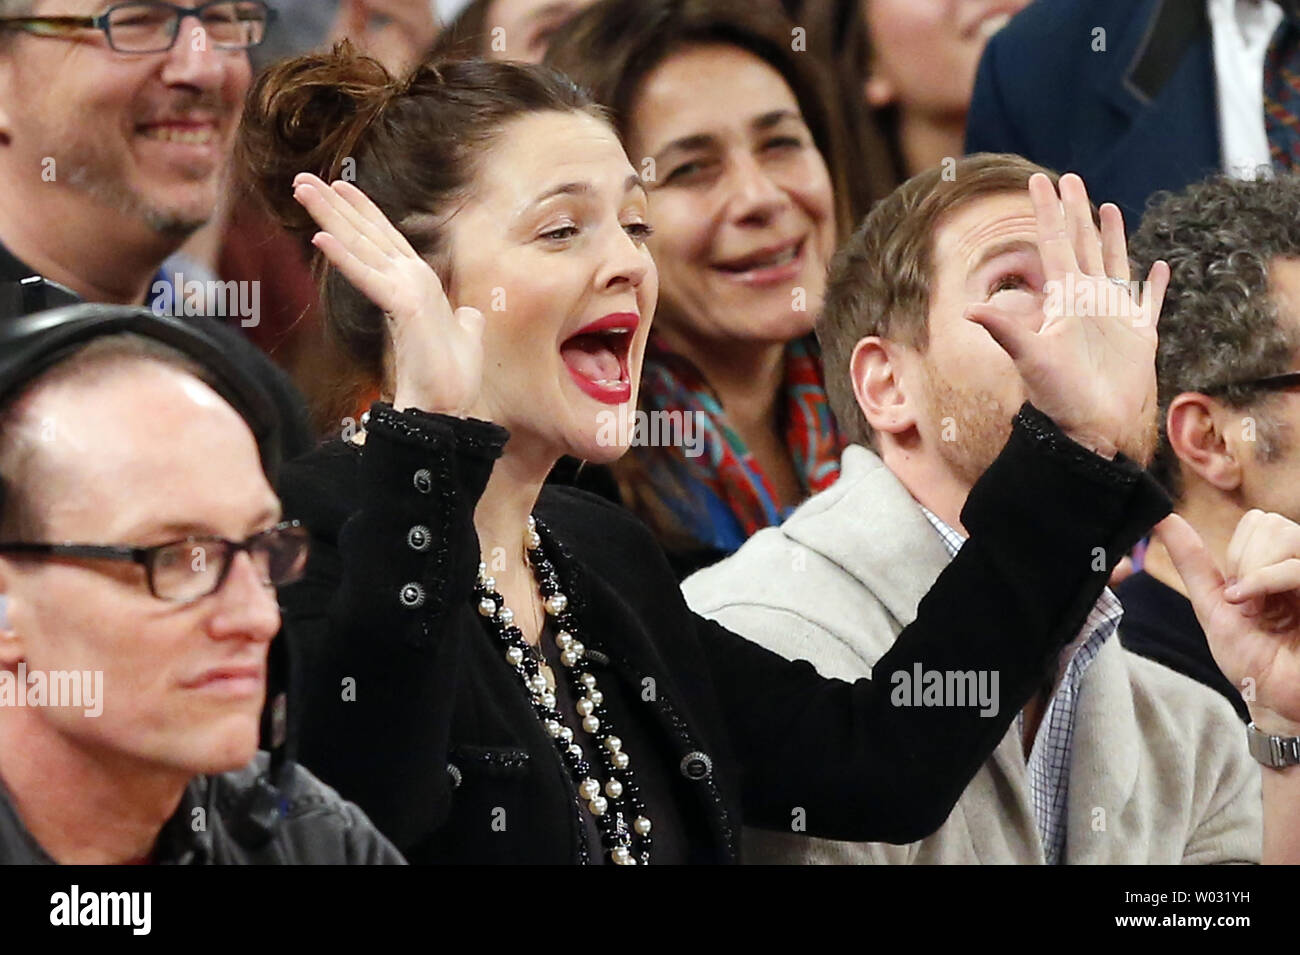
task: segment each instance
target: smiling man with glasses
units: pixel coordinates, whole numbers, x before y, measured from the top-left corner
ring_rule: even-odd
[[[287,760],[274,767],[258,746],[271,643],[281,626],[276,588],[296,581],[307,562],[308,538],[298,524],[284,521],[266,472],[274,470],[274,417],[264,392],[231,362],[218,342],[174,319],[158,319],[142,309],[77,306],[52,318],[27,316],[0,328],[0,670],[10,683],[71,673],[94,673],[103,692],[98,714],[51,699],[14,706],[0,694],[0,862],[315,863],[399,862],[401,858],[358,809]]]
[[[217,213],[250,74],[249,50],[261,44],[274,25],[273,11],[260,0],[225,0],[190,6],[158,2],[109,2],[105,0],[0,0],[0,231],[0,320],[77,301],[143,305],[159,299],[158,284],[173,289],[174,271],[162,274],[164,261]],[[195,318],[226,340],[228,349],[270,389],[286,422],[283,438],[286,454],[300,453],[311,446],[303,403],[287,376],[250,342],[240,328],[216,318]],[[240,324],[258,316],[240,315]]]
[[[1175,498],[1175,509],[1198,531],[1220,567],[1225,566],[1229,543],[1242,516],[1256,508],[1300,521],[1300,179],[1290,175],[1250,182],[1217,177],[1164,197],[1149,209],[1129,248],[1138,266],[1158,258],[1168,261],[1173,272],[1160,321],[1157,365],[1161,435],[1151,471]],[[1217,668],[1182,581],[1163,546],[1153,541],[1143,570],[1116,589],[1125,609],[1121,638],[1127,647],[1184,673],[1223,693],[1245,722],[1252,686],[1234,686]]]
[[[87,298],[141,303],[159,262],[212,215],[250,76],[247,50],[263,40],[271,13],[262,2],[222,2],[187,8],[165,3],[106,3],[89,0],[0,0],[0,170],[20,188],[0,213],[0,237],[31,266]],[[140,262],[114,264],[113,274],[98,274],[92,264],[106,259],[102,231],[50,228],[50,219],[74,204],[97,207],[105,227],[111,218],[117,240],[135,251]]]

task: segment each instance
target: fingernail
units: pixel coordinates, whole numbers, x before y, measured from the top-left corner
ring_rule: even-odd
[[[1224,594],[1227,599],[1231,601],[1235,601],[1239,600],[1241,596],[1241,589],[1233,584],[1225,588]]]

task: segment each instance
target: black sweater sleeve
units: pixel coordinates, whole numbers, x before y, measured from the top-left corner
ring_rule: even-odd
[[[1054,666],[1060,649],[1076,635],[1107,581],[1109,570],[1170,507],[1166,494],[1134,464],[1121,457],[1110,463],[1068,440],[1046,417],[1027,404],[1018,416],[1007,446],[973,489],[961,514],[970,537],[921,602],[915,619],[873,669],[873,678],[849,683],[821,678],[808,662],[791,662],[700,617],[700,633],[731,739],[741,763],[745,823],[788,832],[800,808],[809,834],[846,840],[906,843],[925,837],[941,826],[973,775],[1001,741],[1013,719]],[[981,670],[998,676],[997,714],[981,716],[981,706],[894,706],[896,672],[912,681],[916,666],[943,674]]]
[[[296,662],[295,693],[302,698],[298,750],[301,762],[364,808],[379,829],[401,847],[413,845],[439,827],[448,810],[451,791],[446,755],[465,631],[448,620],[470,601],[477,565],[466,556],[479,553],[472,513],[508,435],[501,427],[485,422],[412,412],[398,413],[382,402],[372,408],[355,489],[330,488],[290,467],[286,487],[286,511],[291,515],[309,517],[322,500],[360,501],[360,509],[343,516],[335,547],[332,534],[314,538],[306,579],[283,592],[283,600]]]
[[[684,654],[666,661],[670,670],[700,662],[741,772],[745,822],[788,830],[794,809],[803,808],[809,834],[856,840],[913,841],[936,829],[1036,687],[1053,657],[1078,629],[1105,582],[1106,570],[1170,507],[1164,494],[1131,462],[1104,462],[1065,439],[1046,418],[1025,407],[1003,452],[971,493],[962,518],[972,537],[921,604],[918,617],[875,668],[875,679],[849,683],[821,678],[808,663],[792,663],[688,612],[669,573],[651,573],[663,557],[643,552],[651,540],[642,527],[632,539],[615,530],[628,520],[591,521],[590,535],[627,543],[627,552],[605,553],[603,570],[644,586],[644,599],[628,605],[646,625],[673,604],[697,632],[653,635]],[[461,667],[480,628],[466,625],[479,550],[471,518],[507,435],[492,424],[410,412],[398,414],[382,403],[374,408],[353,489],[328,489],[301,472],[286,485],[286,512],[313,525],[311,500],[341,497],[344,513],[326,516],[304,581],[284,592],[289,632],[307,675],[294,681],[305,693],[299,750],[304,764],[365,809],[376,825],[405,851],[441,827],[450,809],[452,784],[446,766]],[[891,706],[892,672],[910,672],[914,662],[929,670],[987,670],[999,673],[998,715],[982,718],[977,708]]]

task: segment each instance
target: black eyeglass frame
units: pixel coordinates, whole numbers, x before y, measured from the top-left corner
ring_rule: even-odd
[[[264,27],[261,38],[247,45],[235,45],[213,42],[213,48],[221,50],[248,50],[261,45],[265,40],[267,31],[278,13],[263,0],[212,0],[194,7],[184,7],[160,0],[129,0],[110,6],[99,16],[79,16],[67,15],[0,18],[0,30],[20,30],[36,36],[61,37],[76,29],[99,29],[104,35],[110,49],[123,54],[150,54],[166,52],[173,48],[180,34],[181,23],[188,16],[194,16],[203,24],[203,11],[213,7],[241,3],[256,5],[262,9]],[[168,9],[174,16],[167,46],[148,50],[122,50],[114,44],[110,27],[110,18],[115,11],[130,7],[148,7]]]
[[[1244,388],[1260,388],[1271,391],[1282,390],[1291,387],[1300,386],[1300,371],[1296,371],[1250,380],[1228,382],[1205,389],[1204,393],[1211,396],[1216,395],[1235,387]]]
[[[282,586],[299,580],[309,551],[310,534],[299,520],[281,522],[240,542],[214,536],[194,536],[147,547],[74,543],[0,542],[0,553],[40,557],[45,556],[105,560],[134,563],[144,567],[149,591],[155,598],[173,603],[191,603],[218,592],[224,584],[239,553],[250,553],[254,547],[271,535],[284,536],[288,531],[291,538],[302,543],[303,555],[296,574],[287,580],[262,582],[268,586]],[[225,562],[211,589],[194,597],[177,598],[160,595],[155,586],[155,559],[159,552],[182,545],[191,547],[222,544]]]

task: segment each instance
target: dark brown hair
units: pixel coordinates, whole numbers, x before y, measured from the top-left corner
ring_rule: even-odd
[[[823,309],[815,328],[822,350],[827,394],[841,432],[848,441],[874,447],[874,434],[859,409],[850,378],[850,360],[856,344],[865,337],[878,336],[924,352],[929,343],[928,314],[934,274],[933,250],[936,230],[943,219],[973,201],[997,193],[1027,191],[1029,177],[1040,171],[1056,182],[1056,173],[1016,155],[981,153],[957,160],[950,166],[936,166],[907,180],[874,208],[832,260]]]
[[[781,0],[786,13],[793,22],[806,28],[810,54],[823,64],[835,87],[835,101],[844,123],[850,174],[848,178],[849,201],[856,224],[875,203],[886,196],[905,179],[904,166],[894,117],[870,109],[865,102],[865,84],[870,73],[871,47],[864,11],[864,0]]]
[[[330,52],[301,56],[274,65],[260,76],[250,91],[234,159],[238,175],[257,192],[284,226],[307,242],[318,228],[292,195],[292,181],[299,172],[308,171],[327,181],[348,178],[370,197],[419,253],[434,264],[445,286],[449,286],[450,257],[444,227],[458,205],[470,195],[479,163],[510,120],[536,112],[583,112],[604,119],[604,114],[570,80],[547,68],[487,60],[425,61],[404,78],[395,78],[376,60],[357,53],[345,42]],[[387,332],[383,314],[334,269],[325,268],[323,257],[315,253],[327,335],[348,357],[356,377],[347,387],[353,397],[385,383]]]
[[[577,15],[553,36],[544,61],[565,73],[591,92],[594,99],[609,111],[622,141],[627,144],[632,108],[647,77],[673,54],[693,47],[712,44],[730,45],[751,53],[776,70],[792,90],[813,139],[828,168],[834,193],[837,228],[842,239],[852,227],[845,134],[840,116],[826,104],[834,102],[831,85],[817,64],[813,53],[794,51],[794,27],[775,4],[736,0],[602,0]]]

